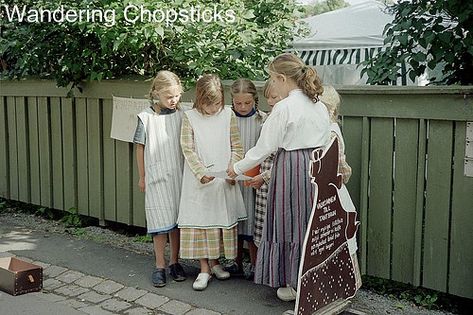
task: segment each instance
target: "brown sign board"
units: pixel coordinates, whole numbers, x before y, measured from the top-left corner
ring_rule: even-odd
[[[358,264],[356,260],[356,233],[359,222],[356,221],[356,212],[347,190],[342,181],[342,177],[338,172],[339,152],[338,141],[336,137],[326,149],[315,149],[312,153],[310,171],[311,180],[315,187],[314,203],[304,242],[299,273],[297,296],[295,307],[295,314],[333,314],[333,304],[341,304],[354,296],[361,284]]]

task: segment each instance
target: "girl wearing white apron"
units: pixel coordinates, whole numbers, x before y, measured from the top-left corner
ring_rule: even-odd
[[[228,167],[242,158],[243,153],[241,145],[235,116],[231,110],[224,107],[223,88],[219,78],[214,75],[204,75],[196,83],[196,101],[192,110],[185,112],[182,125],[181,138],[181,145],[186,162],[185,161],[180,207],[178,221],[181,235],[180,254],[181,258],[199,259],[201,270],[193,285],[194,290],[205,290],[212,273],[220,280],[229,278],[230,274],[224,270],[217,260],[222,255],[229,259],[235,258],[237,249],[237,225],[239,221],[246,220],[247,215],[239,187],[233,180],[216,177],[215,172],[225,173]]]
[[[177,218],[179,206],[182,179],[183,161],[179,138],[183,113],[179,106],[179,102],[182,90],[179,78],[174,73],[167,71],[160,71],[154,80],[150,92],[151,106],[138,114],[138,122],[134,138],[139,176],[139,186],[141,191],[145,193],[145,207],[147,230],[153,237],[155,256],[155,268],[152,274],[152,282],[154,286],[161,287],[165,285],[166,281],[164,249],[169,235],[171,251],[169,269],[171,277],[176,281],[182,281],[187,278],[182,267],[178,262],[179,244],[179,232],[177,228]]]

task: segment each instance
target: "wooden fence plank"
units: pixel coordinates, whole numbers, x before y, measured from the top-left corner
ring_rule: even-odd
[[[75,111],[72,98],[61,98],[62,110],[62,128],[63,160],[64,182],[64,209],[68,210],[72,208],[77,208],[77,188],[76,181],[77,183],[76,174],[76,154],[75,149],[76,149],[75,126],[74,116]]]
[[[352,169],[352,176],[347,185],[352,200],[358,211],[360,208],[360,189],[361,187],[359,181],[361,177],[361,167],[362,163],[361,154],[362,141],[363,121],[361,118],[355,117],[344,117],[343,120],[343,131],[342,129],[345,145],[345,152],[347,161]]]
[[[415,209],[416,195],[417,159],[418,155],[417,148],[413,143],[418,137],[418,120],[411,120],[397,119],[396,124],[395,151],[395,167],[393,204],[392,261],[392,279],[404,283],[413,283],[414,268],[414,257],[415,219],[416,213]]]
[[[117,204],[117,221],[122,223],[131,224],[132,218],[130,214],[132,210],[132,177],[133,173],[131,164],[132,144],[121,141],[116,141],[116,190],[117,196],[116,200]]]
[[[116,140],[112,139],[110,136],[113,108],[112,100],[103,100],[103,128],[102,132],[103,136],[104,167],[104,220],[117,221],[116,209],[117,207],[116,200],[116,163],[115,144]]]
[[[6,198],[10,199],[10,191],[9,187],[10,177],[9,173],[10,169],[9,164],[9,150],[8,125],[7,106],[5,97],[0,96],[0,197]]]
[[[29,149],[28,153],[29,157],[30,185],[31,199],[30,203],[37,205],[41,205],[41,194],[40,171],[39,141],[38,124],[38,106],[36,97],[28,97],[27,101],[28,119],[28,127]]]
[[[89,207],[89,215],[102,220],[104,216],[103,215],[103,155],[101,141],[102,136],[101,123],[102,119],[100,105],[98,99],[87,99],[87,125],[88,147],[88,167]]]
[[[18,176],[19,178],[18,161],[18,154],[17,137],[16,112],[15,97],[7,97],[6,99],[8,126],[9,161],[10,173],[9,171],[10,179],[10,198],[13,200],[19,200],[19,183]]]
[[[362,223],[358,233],[358,243],[360,262],[360,266],[363,273],[366,271],[366,244],[363,240],[363,236],[366,237],[365,229],[367,219],[366,217],[367,211],[361,211],[361,194],[362,183],[361,185],[363,161],[362,157],[363,151],[361,148],[363,147],[363,119],[358,117],[353,117],[343,116],[343,135],[345,143],[345,151],[348,164],[352,167],[352,175],[347,185],[351,197],[358,212],[358,220]],[[369,133],[367,135],[369,141]],[[366,140],[366,144],[370,143]]]
[[[425,176],[426,158],[427,128],[427,122],[422,119],[419,122],[419,127],[417,149],[418,153],[417,160],[416,191],[415,214],[415,225],[414,248],[413,277],[413,285],[417,286],[421,286],[422,254],[423,243],[424,209]]]
[[[61,112],[61,100],[58,96],[50,98],[51,126],[52,171],[53,185],[53,208],[61,210],[64,210],[64,185],[63,162],[62,133],[62,126],[61,121],[62,117]]]
[[[51,138],[49,105],[47,97],[38,97],[38,124],[39,146],[40,170],[40,179],[41,187],[40,191],[41,195],[41,205],[45,207],[52,207],[52,193],[53,185],[52,187],[51,154]]]
[[[19,191],[18,200],[26,203],[30,203],[30,178],[29,161],[28,126],[28,119],[26,106],[24,97],[15,97],[16,115],[17,137],[18,171],[18,183]]]
[[[77,203],[78,213],[85,215],[89,215],[89,200],[88,173],[89,175],[88,166],[88,145],[87,122],[87,105],[85,99],[76,99],[76,104],[75,108],[76,114],[76,141],[77,147],[76,152],[77,170],[77,196],[78,198]]]
[[[362,130],[361,160],[362,162],[361,166],[360,189],[360,210],[359,208],[361,226],[366,227],[361,229],[360,255],[361,259],[361,272],[366,275],[367,271],[367,259],[368,227],[368,208],[369,176],[370,147],[370,123],[368,117],[363,117]]]
[[[451,180],[453,128],[452,122],[448,121],[429,121],[429,128],[427,169],[426,202],[425,206],[423,262],[423,286],[429,288],[445,292],[447,283],[449,230],[450,198]]]
[[[146,225],[144,195],[139,189],[138,185],[139,177],[138,168],[136,162],[136,147],[134,144],[133,149],[133,206],[133,225],[142,227],[146,227]]]
[[[367,260],[367,274],[390,279],[391,245],[391,226],[392,204],[391,200],[392,188],[392,178],[393,138],[393,119],[372,119],[371,123],[370,158],[371,162],[369,186],[370,190],[368,210],[368,237]]]
[[[466,124],[462,122],[457,122],[455,127],[454,162],[453,178],[452,201],[451,227],[449,275],[448,280],[448,292],[452,294],[468,298],[473,300],[473,274],[472,270],[473,262],[473,237],[472,233],[473,215],[473,178],[464,176],[464,165]]]

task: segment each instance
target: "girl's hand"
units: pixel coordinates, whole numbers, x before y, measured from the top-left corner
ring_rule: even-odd
[[[227,183],[231,185],[235,185],[236,183],[237,182],[233,179],[225,179]]]
[[[249,186],[255,188],[253,189],[258,189],[262,186],[264,182],[263,178],[261,174],[258,175],[254,177],[250,180],[247,181],[248,185]]]
[[[141,192],[145,192],[145,179],[144,177],[140,177],[139,180],[138,185]]]
[[[237,175],[234,170],[233,165],[232,166],[231,164],[227,170],[227,174],[230,178],[235,179],[233,178],[237,177]]]
[[[203,176],[200,181],[202,184],[206,184],[212,181],[212,179],[213,181],[215,177],[211,176]]]

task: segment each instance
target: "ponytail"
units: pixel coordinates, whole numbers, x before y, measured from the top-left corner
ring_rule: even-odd
[[[324,89],[322,85],[321,81],[317,74],[316,70],[312,67],[305,65],[302,70],[302,74],[296,82],[298,86],[303,92],[306,95],[311,99],[314,103],[319,101],[319,95],[323,94]]]
[[[269,67],[270,71],[280,74],[282,74],[295,81],[297,85],[307,97],[309,97],[314,103],[318,102],[320,96],[323,92],[322,83],[315,69],[315,68],[306,65],[300,58],[293,54],[289,53],[285,53],[278,56],[270,63]]]

